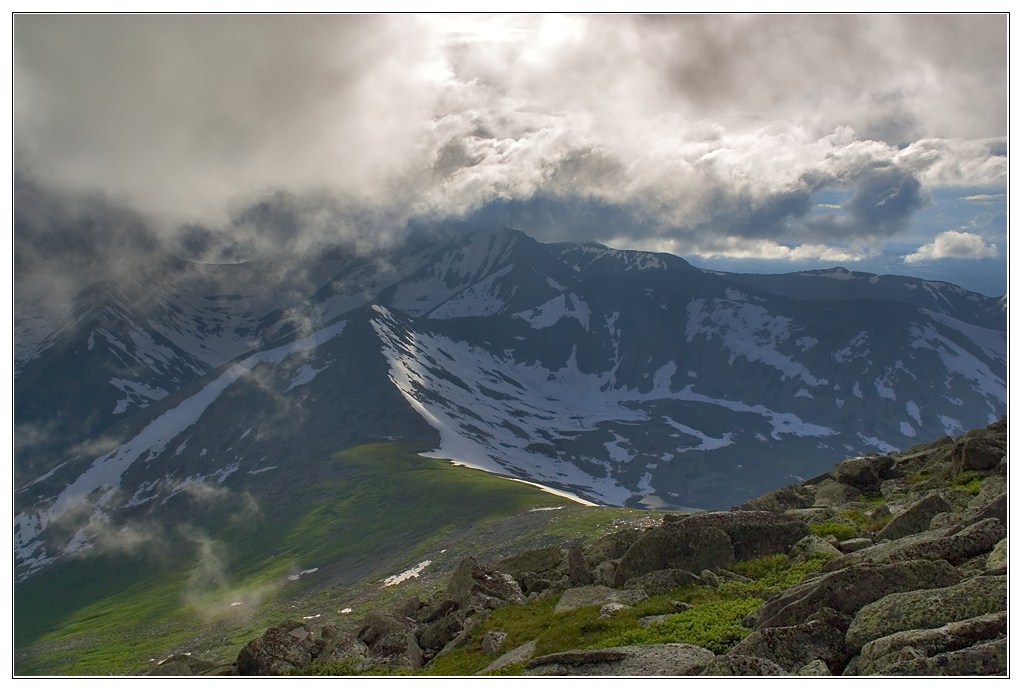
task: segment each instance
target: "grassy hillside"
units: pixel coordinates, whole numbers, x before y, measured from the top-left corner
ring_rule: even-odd
[[[52,674],[103,675],[145,671],[152,659],[178,651],[229,661],[245,642],[282,617],[339,617],[346,606],[353,609],[352,617],[385,599],[401,597],[406,591],[432,587],[465,555],[509,552],[529,545],[585,534],[635,511],[584,507],[522,483],[417,455],[415,445],[394,442],[355,447],[328,459],[329,479],[301,492],[279,487],[272,498],[237,494],[211,508],[195,509],[187,522],[162,529],[159,539],[136,545],[131,552],[101,552],[60,565],[16,586],[14,607],[15,673],[21,675]],[[426,560],[432,562],[421,578],[383,589],[381,580]],[[529,511],[558,507],[559,511]]]

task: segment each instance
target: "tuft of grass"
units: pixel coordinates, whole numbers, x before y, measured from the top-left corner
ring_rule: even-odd
[[[831,536],[838,540],[845,540],[857,537],[860,531],[854,526],[846,523],[831,521],[809,525],[809,528],[814,535],[825,538]]]
[[[950,487],[953,489],[965,491],[971,495],[975,496],[979,494],[981,489],[981,484],[984,478],[983,474],[976,472],[967,471],[960,474],[954,478]]]
[[[842,510],[840,514],[854,523],[861,532],[875,533],[883,528],[891,521],[892,515],[888,514],[880,516],[871,516],[861,509],[854,508],[852,509]]]

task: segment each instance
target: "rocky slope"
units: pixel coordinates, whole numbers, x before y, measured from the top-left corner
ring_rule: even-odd
[[[150,672],[157,675],[200,674],[459,674],[645,676],[834,675],[1007,675],[1007,422],[1003,419],[985,428],[892,454],[851,458],[819,477],[769,493],[729,511],[663,516],[659,526],[626,528],[591,540],[542,547],[485,565],[467,555],[441,591],[415,596],[393,611],[372,611],[353,626],[286,621],[245,645],[234,662],[218,664],[182,656],[170,657]]]

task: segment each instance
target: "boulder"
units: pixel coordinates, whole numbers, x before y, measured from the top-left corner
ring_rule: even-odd
[[[939,494],[928,494],[901,512],[894,515],[887,525],[876,534],[876,540],[893,540],[928,530],[933,519],[937,514],[950,511],[953,507]]]
[[[977,436],[967,434],[953,444],[950,455],[953,473],[957,474],[972,471],[984,472],[995,469],[1006,454],[1006,440],[988,436],[982,433]]]
[[[796,673],[797,676],[812,677],[819,677],[830,676],[833,674],[825,662],[819,659],[816,659],[808,663],[799,669]]]
[[[1007,537],[995,545],[985,562],[985,570],[987,574],[994,575],[1007,574]]]
[[[1008,655],[1007,638],[1003,637],[997,640],[978,643],[963,649],[938,654],[934,656],[918,656],[918,650],[908,647],[902,652],[911,652],[911,656],[905,656],[886,667],[880,674],[890,676],[1008,676]]]
[[[699,674],[716,658],[712,651],[697,646],[678,643],[653,645],[637,645],[606,649],[561,652],[535,658],[526,664],[526,674],[542,676],[550,675],[565,676],[690,676]]]
[[[948,586],[958,582],[961,574],[946,561],[911,560],[889,564],[861,564],[811,578],[786,590],[766,603],[749,617],[750,623],[758,628],[792,626],[805,622],[816,612],[823,608],[829,608],[850,616],[867,604],[885,595],[901,591]]]
[[[460,609],[475,610],[491,610],[506,604],[520,604],[525,602],[525,596],[517,583],[510,575],[486,568],[470,556],[463,560],[449,581],[446,593],[447,597],[456,602]]]
[[[740,505],[738,510],[755,510],[775,512],[783,512],[788,510],[810,508],[815,502],[815,492],[803,485],[793,485],[766,494]]]
[[[926,629],[940,627],[949,622],[964,620],[982,615],[1006,611],[1008,596],[1007,576],[979,576],[950,586],[892,593],[867,604],[857,613],[849,627],[846,637],[847,648],[854,652],[859,650],[867,643],[894,633],[915,629]]]
[[[700,582],[700,577],[690,572],[680,569],[667,569],[663,570],[657,570],[629,580],[623,585],[627,589],[641,589],[649,595],[659,595],[668,593],[680,587]]]
[[[788,674],[785,670],[772,661],[753,656],[730,653],[719,655],[709,663],[699,675],[703,676],[726,677],[751,676],[757,677],[774,676],[784,676]]]
[[[863,562],[890,563],[915,559],[944,560],[957,565],[971,558],[989,552],[1006,534],[1004,523],[994,518],[989,518],[967,526],[950,535],[950,530],[934,530],[908,536],[892,541],[878,544],[833,560],[824,566],[824,571],[834,571]]]
[[[327,628],[323,628],[325,632],[316,643],[316,649],[314,653],[314,660],[321,662],[342,661],[366,658],[369,652],[368,646],[354,634],[347,632],[338,633],[334,631],[327,633]]]
[[[903,631],[876,639],[864,645],[860,653],[857,673],[863,675],[878,675],[893,674],[892,669],[901,668],[901,652],[907,647],[913,648],[926,659],[940,654],[969,648],[980,642],[1001,639],[1007,635],[1007,614],[1002,612],[983,615],[963,621],[953,622],[938,628]]]
[[[621,603],[613,602],[602,605],[599,611],[598,618],[605,619],[613,617],[623,610],[628,610],[629,606]]]
[[[883,480],[897,477],[903,474],[892,457],[885,455],[850,458],[836,465],[831,473],[832,478],[839,483],[855,488],[861,494],[875,493],[880,489],[880,485]]]
[[[500,670],[511,665],[524,664],[534,657],[537,643],[537,640],[532,640],[506,653],[475,674],[478,675],[486,675]]]
[[[483,651],[489,655],[495,654],[499,649],[508,636],[506,632],[498,631],[490,631],[485,633],[482,639],[481,644]]]
[[[393,668],[407,668],[418,669],[424,664],[423,650],[418,641],[414,621],[406,617],[375,611],[371,611],[360,626],[357,637],[368,646],[368,656],[375,664]],[[439,627],[446,622],[445,618],[452,618],[455,614],[451,614],[429,624],[427,628]]]
[[[798,520],[771,512],[755,511],[705,512],[686,516],[647,531],[637,539],[622,557],[616,573],[616,585],[622,585],[632,578],[661,569],[677,568],[697,573],[703,570],[725,567],[735,562],[777,553],[786,553],[797,540],[810,533],[806,525]]]
[[[587,558],[589,564],[593,567],[610,560],[619,560],[633,543],[645,532],[641,529],[633,528],[628,528],[603,536],[584,548],[583,551]]]
[[[529,573],[540,576],[558,569],[563,560],[563,551],[555,545],[542,548],[531,550],[502,559],[494,564],[494,571],[510,574],[515,580],[520,580],[525,573]]]
[[[312,634],[303,623],[296,621],[287,621],[269,629],[261,636],[248,642],[238,654],[236,662],[239,675],[254,676],[282,675],[296,668],[303,668],[311,662],[313,649],[315,644]]]
[[[441,650],[463,630],[463,621],[458,611],[452,611],[441,617],[433,620],[420,626],[416,632],[417,640],[422,650],[436,652]]]
[[[815,494],[814,507],[832,507],[855,501],[862,494],[859,489],[847,484],[839,482],[829,477],[817,484],[814,489]]]
[[[598,585],[570,588],[564,592],[554,610],[555,613],[565,612],[583,607],[595,605],[603,605],[609,603],[618,603],[628,605],[632,605],[646,599],[647,595],[644,591],[637,589],[620,590]]]
[[[577,546],[573,546],[568,551],[567,557],[569,584],[572,586],[581,586],[593,583],[593,576],[591,572],[586,558],[581,549]]]
[[[816,659],[823,660],[831,670],[842,671],[848,660],[845,650],[846,630],[850,622],[850,617],[829,608],[822,608],[805,622],[791,626],[761,628],[751,634],[732,648],[728,653],[770,660],[781,667],[786,673],[795,673],[805,665]]]
[[[837,557],[843,554],[841,551],[824,538],[811,534],[797,541],[789,552],[789,556],[797,560],[805,560],[822,555],[830,557]]]

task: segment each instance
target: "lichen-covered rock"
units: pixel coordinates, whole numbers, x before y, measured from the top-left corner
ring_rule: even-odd
[[[868,562],[879,563],[889,563],[914,559],[945,560],[956,566],[969,559],[988,552],[1006,535],[1005,525],[996,518],[987,518],[975,524],[971,524],[950,535],[948,530],[929,531],[904,537],[893,541],[878,544],[833,560],[824,566],[824,571],[835,571],[856,564]]]
[[[882,528],[876,535],[877,540],[892,540],[928,530],[934,516],[940,513],[950,511],[953,507],[939,494],[928,494],[901,512],[894,515],[887,525]]]
[[[563,551],[557,545],[542,548],[531,550],[502,559],[493,565],[495,571],[510,574],[515,580],[520,580],[525,572],[540,576],[558,569],[564,558]]]
[[[786,670],[769,660],[749,655],[736,654],[731,652],[716,657],[713,661],[708,664],[700,674],[702,676],[727,677],[750,676],[760,677],[765,676],[784,676],[788,674]]]
[[[559,613],[593,605],[603,605],[609,603],[617,603],[629,605],[635,604],[647,598],[647,594],[639,589],[620,590],[598,585],[570,588],[564,592],[555,608],[554,612]]]
[[[613,617],[623,610],[628,610],[629,606],[621,603],[613,602],[602,605],[599,611],[598,618],[605,619]]]
[[[239,675],[252,676],[283,675],[295,668],[302,668],[311,662],[315,640],[305,624],[297,621],[287,621],[269,629],[261,636],[248,642],[238,654],[236,663]]]
[[[1006,441],[997,437],[981,433],[977,435],[968,434],[953,443],[950,455],[953,468],[953,472],[957,474],[970,471],[989,471],[995,468],[1006,453]]]
[[[637,645],[606,649],[561,652],[539,657],[526,664],[526,675],[587,676],[690,676],[700,674],[715,658],[714,653],[701,647],[687,644],[675,643],[654,645]]]
[[[789,556],[797,560],[804,560],[818,556],[838,557],[842,555],[841,551],[824,538],[811,534],[797,541],[789,552]]]
[[[824,660],[832,670],[842,670],[849,659],[845,651],[846,631],[851,619],[847,616],[829,608],[824,608],[813,615],[805,622],[791,626],[761,628],[751,634],[732,648],[728,653],[755,657],[772,661],[788,673],[795,673],[805,665],[815,659]]]
[[[963,649],[941,653],[931,656],[913,655],[894,662],[878,674],[892,676],[977,676],[1008,675],[1008,661],[1007,638],[1003,637],[997,640],[978,643]],[[917,649],[907,648],[906,650],[920,653]]]
[[[616,584],[622,585],[632,578],[661,569],[677,568],[697,573],[703,570],[725,567],[735,562],[777,553],[786,553],[797,540],[810,533],[808,527],[801,521],[771,512],[753,511],[729,511],[704,513],[686,516],[647,531],[634,542],[622,557],[616,575]]]
[[[941,627],[947,623],[976,617],[982,615],[1006,611],[1008,596],[1007,576],[980,576],[946,587],[892,593],[864,606],[855,616],[847,632],[846,638],[847,648],[851,651],[857,651],[869,642],[895,633],[909,630]]]
[[[485,633],[481,641],[482,650],[489,655],[495,654],[500,648],[503,643],[507,638],[507,633],[502,631],[490,631]]]
[[[841,613],[852,615],[865,605],[885,595],[902,591],[948,586],[958,582],[961,574],[946,561],[911,560],[889,564],[867,564],[854,565],[843,570],[823,574],[788,589],[766,603],[749,617],[749,622],[759,628],[799,625],[822,608],[831,608]]]
[[[899,632],[869,642],[861,649],[857,673],[863,675],[888,675],[900,662],[900,652],[907,647],[911,647],[926,657],[968,648],[980,642],[1004,638],[1007,634],[1007,614],[1003,612],[984,615],[962,621],[954,622],[935,629],[918,629]]]
[[[803,485],[793,485],[771,492],[740,505],[737,509],[744,510],[753,510],[777,512],[783,512],[787,510],[810,508],[815,502],[815,493]]]
[[[838,482],[830,477],[818,483],[814,488],[815,495],[814,506],[831,507],[855,501],[862,494],[859,489],[850,485]]]
[[[463,630],[463,622],[459,612],[453,611],[441,617],[433,620],[420,626],[417,631],[417,640],[424,651],[440,651]]]
[[[569,549],[567,556],[567,563],[569,583],[572,586],[581,586],[593,583],[593,576],[591,572],[586,558],[579,546],[574,546]]]
[[[645,532],[641,529],[635,528],[626,528],[603,536],[582,549],[591,567],[595,567],[603,562],[620,559],[634,542]]]
[[[811,677],[821,677],[830,676],[833,674],[825,662],[819,659],[815,659],[802,667],[796,672],[796,676]]]
[[[1008,544],[1007,537],[995,545],[985,562],[985,569],[987,574],[992,575],[1007,574],[1007,556]]]
[[[520,604],[525,602],[525,597],[516,581],[508,574],[488,569],[471,557],[464,559],[450,579],[447,588],[447,597],[456,602],[461,609],[491,610],[506,604]]]
[[[858,457],[846,460],[835,466],[831,474],[832,478],[838,482],[855,488],[861,493],[869,493],[878,491],[883,480],[900,476],[904,473],[897,467],[894,459],[890,456],[874,456]]]
[[[480,675],[486,675],[512,665],[523,664],[534,658],[537,642],[537,640],[530,640],[524,644],[506,653],[475,674]]]

